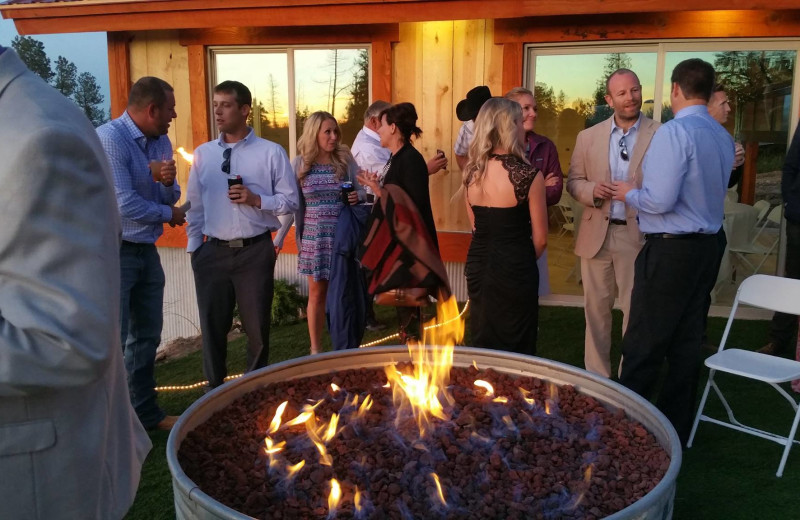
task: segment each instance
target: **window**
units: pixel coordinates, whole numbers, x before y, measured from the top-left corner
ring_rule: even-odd
[[[548,46],[528,46],[526,50],[526,85],[534,89],[539,109],[536,131],[552,139],[556,144],[564,173],[568,171],[572,151],[578,132],[610,117],[612,112],[603,99],[605,80],[609,73],[621,67],[629,68],[639,75],[643,91],[643,113],[664,123],[673,117],[669,103],[671,70],[683,59],[698,57],[714,65],[718,81],[725,86],[732,110],[725,125],[736,141],[744,145],[751,157],[755,155],[755,166],[727,196],[724,224],[729,243],[714,295],[718,302],[731,303],[739,281],[756,272],[775,274],[779,267],[781,207],[780,172],[798,110],[797,84],[794,80],[799,41],[635,42],[614,45]],[[581,294],[579,261],[573,254],[575,233],[580,222],[581,206],[570,200],[566,192],[559,208],[552,208],[548,259],[553,293]],[[754,182],[752,193],[748,184],[748,200],[741,201],[742,185]]]
[[[285,48],[211,48],[212,85],[225,80],[237,80],[248,86],[254,96],[250,123],[258,135],[282,145],[292,158],[295,154],[297,138],[301,135],[303,122],[313,111],[324,110],[334,114],[342,130],[342,142],[350,145],[363,124],[363,115],[369,104],[369,50],[362,46],[339,46],[320,48],[299,47]]]

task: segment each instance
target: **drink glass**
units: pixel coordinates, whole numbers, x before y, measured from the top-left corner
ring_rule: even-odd
[[[342,202],[346,205],[350,205],[349,198],[349,194],[354,191],[354,187],[352,182],[346,181],[341,184],[341,196]]]

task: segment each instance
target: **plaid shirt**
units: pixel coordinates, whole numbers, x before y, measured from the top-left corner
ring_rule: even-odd
[[[473,138],[474,130],[474,122],[470,120],[463,123],[459,131],[454,147],[454,153],[459,156],[467,156],[469,147]]]
[[[171,159],[173,154],[171,142],[167,136],[163,135],[156,139],[145,136],[132,120],[126,111],[122,116],[97,128],[97,133],[110,162],[121,219],[123,240],[138,243],[154,243],[163,232],[163,223],[171,221],[172,215],[171,206],[179,200],[181,192],[177,180],[170,188],[152,180],[149,165],[150,160]]]

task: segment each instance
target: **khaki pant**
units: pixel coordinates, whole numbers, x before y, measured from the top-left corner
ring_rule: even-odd
[[[623,313],[623,336],[627,327],[633,283],[635,258],[642,246],[641,242],[632,240],[626,226],[609,225],[605,240],[599,252],[592,258],[581,258],[581,274],[583,284],[586,328],[585,339],[585,367],[589,371],[605,377],[610,377],[610,358],[612,323],[612,313],[615,297],[618,293],[620,307]]]

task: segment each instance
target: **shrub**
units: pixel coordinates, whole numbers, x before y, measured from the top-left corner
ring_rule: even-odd
[[[279,279],[275,279],[274,284],[274,294],[272,308],[271,323],[274,325],[283,325],[297,322],[302,316],[307,303],[305,298],[300,295],[295,284],[291,284],[284,280]]]

